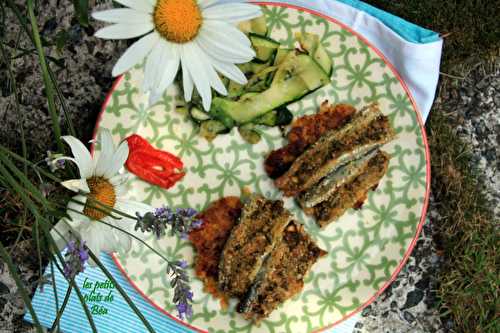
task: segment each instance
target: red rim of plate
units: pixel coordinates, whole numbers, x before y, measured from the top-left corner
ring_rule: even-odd
[[[312,333],[319,333],[331,328],[348,319],[353,316],[372,303],[377,297],[381,295],[390,284],[394,281],[401,270],[406,263],[415,246],[424,224],[428,207],[431,177],[430,162],[430,153],[423,120],[422,119],[416,103],[406,84],[396,69],[392,64],[382,53],[382,52],[361,35],[345,24],[333,18],[314,10],[294,5],[276,2],[268,2],[264,3],[258,2],[252,2],[258,5],[266,5],[289,8],[299,10],[325,19],[340,26],[354,35],[367,45],[386,63],[403,87],[413,106],[421,132],[423,141],[425,147],[426,169],[426,192],[420,221],[418,225],[413,239],[399,264],[389,279],[370,299],[355,310],[333,323],[315,331]],[[129,277],[114,253],[112,258],[119,269],[128,281],[136,290],[141,295],[152,305],[161,312],[185,327],[189,328],[201,333],[209,333],[180,320],[157,304],[138,287]],[[103,104],[97,119],[93,134],[93,139],[95,139],[104,113],[109,103],[114,91],[123,78],[123,75],[116,79]],[[92,143],[91,151],[93,152],[94,147]]]

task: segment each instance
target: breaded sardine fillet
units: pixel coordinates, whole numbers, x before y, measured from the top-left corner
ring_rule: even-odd
[[[252,195],[245,204],[243,208],[239,223],[234,227],[229,238],[226,243],[220,260],[218,276],[219,289],[231,296],[240,297],[244,295],[254,280],[261,267],[264,260],[274,248],[281,240],[285,228],[292,218],[291,214],[283,206],[283,201],[279,200],[268,200],[261,196],[257,195]]]
[[[254,282],[244,297],[237,306],[237,311],[243,314],[246,319],[253,320],[257,322],[266,317],[280,305],[300,292],[304,285],[304,280],[313,264],[327,253],[318,247],[304,230],[302,225],[292,221],[285,230],[282,240],[276,247],[264,263]]]
[[[339,187],[323,201],[312,208],[304,208],[305,214],[313,215],[321,228],[335,220],[339,217],[344,214],[347,209],[351,208],[363,203],[366,199],[369,191],[376,187],[386,172],[389,164],[390,156],[385,152],[378,150],[374,156],[370,158],[362,171],[351,181]]]
[[[226,197],[212,203],[205,211],[197,217],[204,222],[201,227],[192,231],[189,235],[189,238],[196,250],[195,267],[196,276],[201,279],[204,284],[204,290],[219,298],[226,304],[226,297],[218,291],[218,270],[221,254],[225,244],[233,228],[240,216],[242,207],[242,203],[238,197]]]
[[[284,174],[292,164],[294,160],[304,152],[308,147],[319,139],[323,134],[332,129],[338,128],[344,124],[356,110],[353,106],[344,104],[331,105],[326,101],[322,103],[318,113],[313,115],[305,116],[298,118],[292,125],[290,130],[287,135],[288,143],[287,145],[270,153],[266,159],[264,166],[267,174],[274,179]]]
[[[377,148],[393,139],[395,135],[388,118],[382,114],[375,104],[363,110],[356,112],[348,123],[341,128],[332,130],[326,133],[316,142],[295,160],[287,172],[275,181],[276,186],[283,191],[286,196],[295,196],[302,192],[307,190],[318,182],[324,177],[336,169],[345,164],[366,154],[373,149]]]

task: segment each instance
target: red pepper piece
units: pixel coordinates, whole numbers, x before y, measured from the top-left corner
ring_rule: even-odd
[[[127,140],[129,147],[129,156],[126,162],[126,166],[128,170],[136,175],[140,178],[151,183],[167,189],[173,186],[176,182],[184,177],[185,173],[183,172],[176,173],[176,171],[183,168],[183,163],[178,157],[168,152],[156,149],[145,139],[138,135],[131,135]]]
[[[130,151],[140,148],[153,148],[147,140],[140,136],[136,134],[134,134],[126,138],[129,148]]]
[[[183,168],[183,162],[176,156],[168,152],[156,149],[144,138],[136,134],[130,136],[126,139],[128,143],[129,147],[129,151],[132,152],[138,150],[153,150],[157,154],[159,158],[170,164],[176,168],[181,169]]]

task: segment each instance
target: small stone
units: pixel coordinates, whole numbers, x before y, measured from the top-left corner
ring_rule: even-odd
[[[57,20],[55,17],[53,17],[46,21],[42,29],[42,34],[48,34],[52,32],[56,29],[58,25]]]
[[[4,283],[0,282],[0,295],[8,294],[10,291],[9,289]]]
[[[412,323],[415,321],[415,318],[413,314],[407,311],[404,311],[403,314],[404,319],[411,324]]]
[[[430,281],[429,277],[425,277],[421,279],[415,284],[415,287],[422,290],[426,290],[429,287]]]
[[[419,304],[422,300],[424,296],[424,292],[423,291],[419,289],[416,289],[408,293],[405,305],[404,304],[403,309],[407,309],[415,306]]]
[[[365,317],[371,314],[371,307],[370,305],[368,306],[362,310],[361,316],[362,315],[364,317]]]

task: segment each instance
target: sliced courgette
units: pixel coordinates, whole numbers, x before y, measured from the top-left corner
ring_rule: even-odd
[[[259,34],[262,35],[267,35],[268,30],[267,27],[267,23],[265,17],[266,16],[261,16],[251,20],[244,21],[238,24],[238,28],[243,32],[246,34],[253,33]]]
[[[291,49],[279,48],[277,51],[276,56],[274,60],[274,66],[277,66],[281,64],[288,54],[294,51],[295,50]]]
[[[254,130],[254,128],[252,124],[247,124],[238,128],[238,130],[241,136],[247,143],[251,144],[255,144],[261,141],[261,136],[258,132]]]
[[[254,74],[248,81],[247,85],[245,90],[251,92],[261,92],[267,89],[272,82],[271,77],[272,79],[273,74],[278,68],[274,66],[270,66],[259,72]]]
[[[261,35],[266,36],[268,31],[266,19],[264,15],[261,16],[256,18],[250,21],[251,25],[251,32]]]
[[[200,128],[199,135],[207,139],[208,141],[212,141],[219,134],[228,133],[229,129],[221,122],[216,120],[206,120],[208,121],[204,121],[200,124]]]
[[[239,124],[244,124],[250,122],[254,119],[261,116],[274,109],[296,100],[330,82],[330,79],[323,70],[309,55],[303,54],[297,54],[292,51],[283,61],[277,71],[270,87],[261,93],[241,101],[233,101],[217,97],[214,98],[212,106],[213,112],[217,120],[220,117],[230,118]]]
[[[302,49],[308,52],[312,56],[314,60],[318,62],[323,69],[327,74],[327,75],[331,75],[332,67],[332,61],[326,50],[321,43],[319,36],[315,34],[305,33],[297,33],[296,37],[300,44]]]
[[[265,36],[252,33],[250,32],[249,37],[256,54],[255,60],[262,63],[266,63],[272,60],[276,52],[280,45],[278,42],[272,39]]]
[[[293,119],[293,115],[285,106],[267,113],[260,117],[255,120],[254,123],[271,127],[276,126],[283,126],[287,125],[291,123]]]
[[[245,91],[245,85],[241,85],[233,81],[230,81],[228,86],[227,88],[228,92],[228,96],[229,98],[233,98],[241,96]]]
[[[191,107],[189,111],[191,118],[197,122],[201,122],[203,121],[208,120],[211,118],[208,112],[206,112],[202,110],[197,107],[193,106],[194,107]]]

